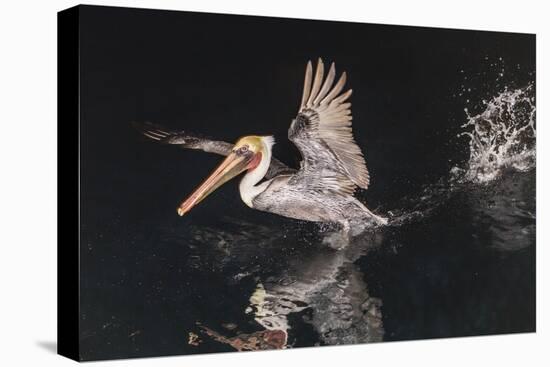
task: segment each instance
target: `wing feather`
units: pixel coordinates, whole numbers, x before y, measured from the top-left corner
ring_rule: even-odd
[[[305,77],[303,94],[301,103],[300,108],[301,109],[305,106],[309,97],[311,89],[312,71],[312,66],[311,61],[309,61],[306,68],[306,73]]]
[[[318,64],[316,70],[316,72],[311,91],[306,107],[311,107],[313,104],[314,99],[319,91],[321,87],[322,79],[323,81],[324,69],[324,65],[321,59],[319,58]]]
[[[315,186],[327,188],[339,192],[348,193],[353,192],[356,186],[367,189],[370,179],[363,153],[354,140],[352,129],[351,102],[347,102],[352,93],[351,89],[341,93],[345,85],[347,77],[345,71],[333,86],[336,74],[333,62],[325,79],[324,76],[324,64],[320,58],[313,79],[311,62],[307,63],[302,100],[299,111],[289,130],[289,137],[299,149],[303,157],[302,170],[312,177],[316,177],[318,182]]]
[[[332,63],[322,88],[321,89],[316,97],[313,102],[314,105],[318,105],[321,100],[329,91],[331,87],[334,80],[335,74],[335,67],[334,63]]]
[[[340,93],[344,86],[346,82],[347,76],[346,72],[343,72],[341,76],[336,84],[327,96],[321,101],[320,105],[323,106],[327,104],[331,101]]]

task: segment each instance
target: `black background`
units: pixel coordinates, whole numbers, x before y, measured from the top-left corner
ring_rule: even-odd
[[[348,71],[348,87],[353,88],[352,103],[355,139],[364,151],[371,176],[371,188],[359,194],[374,208],[390,209],[395,201],[446,174],[451,166],[468,159],[467,145],[456,136],[465,118],[464,107],[479,111],[481,99],[490,97],[503,88],[522,86],[535,77],[535,39],[534,35],[222,15],[83,6],[80,19],[80,63],[82,239],[81,244],[81,343],[85,359],[180,353],[186,352],[186,334],[174,325],[174,315],[193,321],[201,313],[199,301],[185,296],[185,290],[212,280],[206,274],[199,279],[177,278],[178,258],[186,255],[175,248],[155,247],[156,229],[209,220],[222,213],[277,222],[270,214],[251,212],[240,200],[234,181],[193,210],[193,218],[178,218],[175,211],[178,204],[221,160],[217,156],[149,143],[131,128],[131,121],[150,121],[173,128],[202,133],[230,142],[249,134],[272,134],[276,137],[275,156],[294,167],[299,161],[299,153],[286,139],[287,128],[296,113],[301,96],[306,61],[322,57],[326,64],[335,61],[337,71]],[[455,328],[437,333],[418,320],[418,326],[394,337],[400,339],[458,335]],[[502,329],[469,329],[461,334],[530,330],[534,317],[530,315]],[[138,329],[137,337],[128,337]]]

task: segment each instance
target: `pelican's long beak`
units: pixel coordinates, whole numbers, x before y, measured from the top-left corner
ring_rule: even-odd
[[[192,209],[196,205],[219,187],[242,172],[246,170],[254,155],[248,154],[239,155],[234,152],[232,152],[204,182],[178,207],[177,212],[181,217]]]

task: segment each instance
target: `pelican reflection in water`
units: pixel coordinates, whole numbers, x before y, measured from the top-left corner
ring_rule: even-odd
[[[239,185],[240,195],[244,203],[251,208],[305,221],[338,223],[347,234],[352,225],[384,225],[388,220],[373,213],[353,195],[357,187],[367,190],[370,179],[363,154],[353,138],[352,129],[351,103],[347,102],[352,92],[351,88],[343,93],[347,74],[343,72],[335,84],[336,70],[333,62],[325,76],[323,61],[319,59],[314,76],[311,62],[307,63],[303,92],[299,110],[288,131],[288,137],[298,148],[303,158],[298,170],[289,167],[272,156],[273,136],[245,136],[233,144],[200,137],[186,132],[172,132],[150,123],[135,125],[145,136],[163,143],[179,145],[186,148],[197,149],[226,156],[225,160],[215,170],[177,209],[178,215],[184,215],[216,189],[242,172],[246,172]]]
[[[222,226],[186,226],[179,235],[182,239],[193,238],[190,244],[195,260],[188,264],[198,270],[207,267],[228,275],[224,282],[233,287],[237,284],[250,289],[248,306],[243,307],[240,316],[229,312],[221,324],[199,323],[193,333],[230,346],[237,350],[253,350],[280,349],[296,346],[311,345],[311,339],[305,340],[299,331],[310,326],[315,334],[315,343],[326,345],[367,343],[382,341],[384,334],[381,309],[381,300],[371,295],[362,270],[356,261],[383,242],[383,233],[376,231],[367,231],[355,236],[348,246],[338,251],[318,244],[297,248],[296,252],[290,251],[285,245],[293,235],[260,224],[225,218]],[[258,252],[265,254],[261,258],[257,257]],[[319,233],[310,233],[315,239]],[[252,280],[255,287],[249,288]],[[237,302],[242,303],[240,295]],[[272,263],[271,258],[278,258]]]

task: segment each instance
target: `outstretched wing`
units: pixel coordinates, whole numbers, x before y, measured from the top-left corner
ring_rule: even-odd
[[[131,124],[145,136],[164,144],[171,144],[180,146],[180,148],[201,150],[207,152],[226,156],[231,152],[233,145],[227,142],[212,139],[196,134],[183,131],[173,131],[165,128],[159,125],[148,122],[141,123],[135,122]]]
[[[346,72],[342,73],[337,82],[333,85],[335,78],[335,67],[333,62],[325,78],[324,75],[324,63],[319,59],[314,77],[311,62],[307,63],[303,94],[298,115],[293,121],[288,132],[289,138],[299,149],[303,158],[301,170],[304,177],[310,176],[317,181],[316,186],[338,192],[353,193],[356,186],[367,189],[369,184],[369,175],[363,155],[353,138],[352,129],[351,103],[346,102],[352,93],[351,89],[341,94],[346,81]]]
[[[172,131],[159,125],[148,122],[142,123],[134,122],[132,124],[140,133],[149,138],[164,144],[169,144],[176,145],[185,149],[194,149],[225,156],[230,154],[234,145],[228,142],[216,140],[196,134],[183,131]],[[290,174],[296,172],[296,170],[287,166],[276,158],[272,158],[271,163],[265,178],[269,179],[282,174]]]

